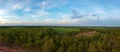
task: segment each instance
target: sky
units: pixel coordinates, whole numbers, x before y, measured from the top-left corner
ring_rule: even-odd
[[[120,26],[120,0],[0,0],[0,26],[5,25],[34,25],[32,26],[36,25],[53,26]]]

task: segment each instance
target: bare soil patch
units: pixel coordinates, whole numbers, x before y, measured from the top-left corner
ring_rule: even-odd
[[[79,37],[83,35],[88,36],[92,36],[96,34],[98,32],[94,31],[89,31],[87,32],[81,32],[73,36],[74,37]]]
[[[12,47],[0,46],[0,52],[27,52],[23,49],[18,47]]]

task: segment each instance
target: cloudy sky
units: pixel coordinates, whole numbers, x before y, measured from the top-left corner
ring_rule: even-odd
[[[120,0],[0,0],[0,25],[43,25],[50,26],[48,25],[53,26],[120,26]]]

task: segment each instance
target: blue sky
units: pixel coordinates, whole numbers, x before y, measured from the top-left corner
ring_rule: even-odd
[[[0,25],[39,25],[62,26],[120,26],[120,0],[0,0]]]

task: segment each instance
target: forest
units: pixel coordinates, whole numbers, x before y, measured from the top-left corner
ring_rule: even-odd
[[[0,51],[13,52],[120,52],[120,28],[118,27],[60,27],[54,26],[48,27],[42,26],[44,27],[40,26],[42,27],[0,27]]]

